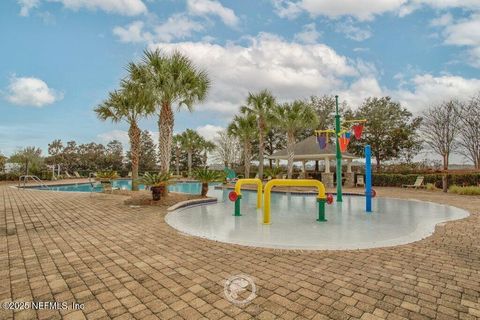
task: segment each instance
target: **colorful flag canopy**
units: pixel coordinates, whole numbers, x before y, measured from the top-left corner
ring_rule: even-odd
[[[317,137],[317,141],[321,150],[325,149],[327,146],[327,135],[325,134],[318,134]]]

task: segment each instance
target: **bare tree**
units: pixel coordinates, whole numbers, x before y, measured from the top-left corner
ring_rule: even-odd
[[[462,104],[458,110],[460,119],[459,120],[459,137],[458,141],[459,149],[459,153],[466,157],[468,159],[472,161],[476,169],[480,169],[480,94],[471,99],[469,102]]]
[[[456,139],[458,135],[460,118],[458,110],[459,102],[455,100],[451,100],[427,109],[423,114],[423,121],[421,129],[424,137],[424,142],[436,153],[442,157],[443,161],[443,169],[448,171],[449,160],[449,156],[456,148]],[[444,174],[442,181],[443,191],[446,192],[448,187],[446,174]]]
[[[228,135],[227,130],[223,130],[218,132],[214,139],[215,148],[213,151],[213,157],[215,161],[221,162],[227,167],[231,167],[234,163],[238,162],[240,153],[239,142],[237,138],[233,136]]]

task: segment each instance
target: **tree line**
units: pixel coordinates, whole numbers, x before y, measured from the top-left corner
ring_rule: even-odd
[[[158,50],[145,50],[141,61],[129,63],[126,68],[127,74],[120,82],[118,88],[108,93],[107,98],[93,109],[99,119],[116,123],[125,122],[129,125],[128,134],[130,147],[125,160],[121,143],[113,141],[104,146],[95,142],[77,145],[73,140],[65,144],[57,139],[49,145],[49,156],[45,159],[46,163],[61,164],[69,170],[86,170],[130,168],[133,180],[137,181],[139,172],[158,170],[162,174],[177,173],[187,170],[190,177],[193,168],[200,167],[207,168],[207,155],[229,167],[242,163],[245,175],[249,177],[252,159],[258,161],[258,175],[264,176],[264,158],[285,147],[288,152],[287,176],[291,177],[293,169],[293,147],[295,143],[314,134],[316,129],[334,129],[335,97],[330,95],[281,102],[268,90],[249,93],[243,105],[224,131],[219,133],[213,141],[207,141],[191,128],[177,135],[172,134],[175,121],[174,107],[183,108],[193,111],[194,104],[203,102],[206,98],[210,87],[210,80],[207,72],[199,68],[185,55],[175,52],[169,54]],[[394,101],[389,97],[369,97],[355,110],[344,101],[339,104],[343,119],[364,118],[368,120],[361,142],[351,141],[348,151],[362,157],[363,145],[370,144],[379,171],[382,163],[399,158],[409,163],[425,146],[442,156],[445,169],[451,153],[456,152],[471,160],[478,169],[480,165],[479,126],[480,114],[479,97],[475,97],[465,104],[454,99],[429,108],[419,116],[415,116],[398,102]],[[13,154],[9,161],[36,166],[42,152],[33,146]],[[157,118],[159,135],[158,144],[154,143],[151,136],[139,127],[139,120],[153,116]],[[6,161],[5,157],[0,157],[0,165]],[[271,159],[268,166],[273,169]],[[135,182],[132,188],[138,189]]]

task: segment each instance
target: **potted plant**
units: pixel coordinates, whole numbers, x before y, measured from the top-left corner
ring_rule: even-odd
[[[113,180],[119,177],[116,171],[101,171],[96,173],[96,179],[102,183],[103,184],[110,184],[112,180]]]
[[[162,195],[165,195],[167,186],[170,184],[170,174],[166,173],[152,174],[146,172],[143,177],[139,179],[140,183],[148,187],[151,191],[153,200],[156,201],[160,200]]]
[[[265,175],[266,177],[271,179],[280,178],[283,171],[281,167],[273,167],[271,168],[267,168],[265,171]]]
[[[200,181],[202,185],[201,192],[201,196],[206,196],[208,192],[209,188],[209,183],[218,181],[222,181],[223,178],[224,180],[224,173],[222,172],[209,170],[207,169],[199,169],[194,172],[194,178]]]

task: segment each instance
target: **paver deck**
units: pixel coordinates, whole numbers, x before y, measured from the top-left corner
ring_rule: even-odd
[[[84,310],[18,310],[14,312],[0,308],[0,319],[269,319],[480,319],[480,198],[413,190],[376,188],[379,195],[439,202],[464,208],[472,212],[470,217],[438,226],[435,233],[427,239],[398,247],[351,251],[313,251],[307,252],[259,249],[225,244],[179,234],[164,222],[165,209],[154,207],[131,208],[122,204],[123,196],[96,194],[66,193],[32,190],[17,190],[4,185],[0,189],[0,301],[51,301],[84,303]],[[255,281],[258,290],[256,298],[247,306],[235,306],[225,299],[223,289],[224,279],[239,273],[250,275]]]

